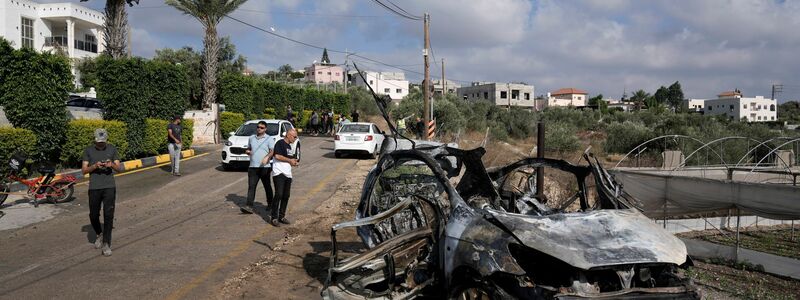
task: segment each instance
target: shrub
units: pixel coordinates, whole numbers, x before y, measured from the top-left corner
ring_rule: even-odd
[[[66,108],[66,101],[69,92],[73,87],[73,81],[69,62],[65,57],[48,53],[37,53],[34,49],[23,48],[19,50],[13,50],[6,40],[0,39],[0,86],[0,105],[4,106],[7,119],[16,127],[32,130],[37,136],[37,154],[48,160],[55,160],[58,156],[61,146],[64,141],[64,132],[68,119]]]
[[[191,119],[183,119],[181,123],[183,130],[181,135],[182,137],[183,144],[182,148],[185,149],[190,149],[193,144],[193,135],[194,121]]]
[[[170,63],[157,61],[146,61],[145,66],[148,79],[148,83],[146,88],[150,90],[149,107],[147,117],[151,118],[167,120],[171,119],[175,116],[182,116],[189,105],[189,96],[190,92],[189,83],[186,69],[182,66],[177,66]]]
[[[251,77],[233,73],[224,73],[219,81],[219,101],[226,106],[225,111],[242,114],[248,119],[254,116],[254,108],[253,103],[254,99],[255,87],[254,83]]]
[[[579,141],[576,135],[577,128],[570,124],[564,122],[546,123],[545,130],[545,151],[570,152],[578,150],[580,146]]]
[[[220,126],[223,137],[223,139],[227,139],[229,137],[229,133],[235,131],[245,122],[245,118],[243,114],[239,113],[227,112],[222,112],[220,116]]]
[[[25,129],[9,127],[0,127],[0,170],[6,171],[10,157],[19,150],[29,156],[37,155],[34,153],[37,140],[36,136],[33,131]]]
[[[124,153],[126,153],[129,146],[127,139],[127,128],[125,124],[119,121],[94,120],[84,119],[78,119],[69,122],[66,132],[66,142],[62,149],[61,156],[61,160],[66,165],[75,166],[79,165],[85,149],[94,143],[94,131],[98,128],[104,128],[108,131],[109,137],[109,143],[116,147],[121,158],[125,159]]]
[[[148,73],[145,69],[145,63],[141,58],[121,59],[113,59],[102,55],[98,61],[99,70],[98,75],[99,84],[97,89],[98,97],[103,103],[105,110],[104,119],[109,120],[117,120],[125,123],[127,127],[128,146],[125,152],[120,151],[120,155],[128,158],[136,156],[144,151],[144,140],[146,127],[145,120],[148,114],[149,100],[152,94],[152,89],[143,85],[143,81],[148,81]]]
[[[447,99],[442,99],[434,102],[434,117],[437,124],[437,133],[455,133],[466,127],[466,120],[463,115],[459,113],[458,107]]]
[[[613,123],[607,126],[607,138],[604,147],[605,152],[610,153],[618,153],[623,154],[633,150],[633,148],[650,139],[656,137],[655,131],[641,123],[627,122],[622,123]]]
[[[167,128],[171,121],[156,119],[146,119],[145,141],[145,145],[143,154],[148,155],[155,155],[168,153]],[[182,129],[181,137],[183,142],[182,149],[188,149],[192,146],[193,130],[193,120],[189,119],[186,119],[181,122]]]

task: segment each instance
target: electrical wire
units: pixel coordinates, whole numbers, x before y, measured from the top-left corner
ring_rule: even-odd
[[[408,12],[404,13],[400,12],[389,6],[379,0],[372,0],[377,3],[381,6],[397,15],[402,17],[408,19],[416,21],[422,20],[422,18],[418,16],[414,16],[407,13]],[[393,4],[392,2],[393,6],[397,6]]]

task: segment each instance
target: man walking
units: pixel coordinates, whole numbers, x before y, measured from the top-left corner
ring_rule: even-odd
[[[97,236],[94,244],[97,249],[102,248],[102,255],[109,256],[112,254],[111,243],[114,215],[116,194],[116,188],[113,173],[122,171],[122,168],[117,150],[113,145],[107,143],[108,139],[108,132],[104,129],[100,128],[95,130],[95,144],[85,149],[82,160],[82,172],[85,174],[91,174],[89,178],[89,193],[90,222]],[[101,225],[99,217],[101,206],[103,211],[103,222]]]
[[[247,214],[252,214],[255,198],[256,188],[260,180],[266,193],[267,206],[269,207],[273,200],[273,192],[269,181],[271,170],[271,166],[269,162],[269,154],[271,151],[269,143],[269,138],[266,132],[267,123],[261,120],[257,125],[256,134],[249,137],[246,153],[250,156],[250,162],[248,170],[248,188],[247,201],[245,206],[240,208],[241,212]]]
[[[299,159],[295,157],[299,154],[299,141],[296,145],[297,133],[295,129],[290,129],[284,138],[276,142],[273,152],[273,165],[272,174],[275,187],[275,196],[271,204],[271,219],[270,223],[274,226],[279,226],[279,223],[288,224],[292,223],[286,217],[286,212],[290,195],[292,179],[292,167],[297,166]],[[293,143],[297,149],[292,149]],[[294,157],[291,153],[295,154]]]
[[[171,166],[171,171],[174,176],[181,176],[179,169],[181,155],[182,145],[182,135],[181,117],[176,115],[173,119],[172,123],[168,124],[167,128],[168,138],[167,136],[168,144],[168,148],[170,156]]]
[[[417,117],[416,120],[416,126],[417,138],[419,139],[423,139],[425,135],[425,125],[424,120],[421,119],[423,118]]]
[[[359,118],[360,116],[358,112],[358,110],[353,110],[355,111],[351,114],[352,122],[359,122]]]

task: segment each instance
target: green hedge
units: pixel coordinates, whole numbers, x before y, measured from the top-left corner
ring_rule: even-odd
[[[67,58],[47,52],[39,53],[32,49],[26,48],[14,50],[6,40],[0,38],[0,105],[4,106],[7,119],[16,127],[32,130],[38,137],[36,147],[38,153],[45,159],[54,161],[57,157],[64,139],[64,132],[68,119],[66,107],[66,101],[69,92],[73,87],[73,79],[70,69],[70,64]]]
[[[245,122],[245,118],[243,114],[239,113],[227,112],[222,112],[220,116],[220,126],[223,137],[225,139],[229,138],[229,133],[235,131]]]
[[[78,119],[69,122],[66,132],[66,142],[62,148],[61,157],[61,161],[68,165],[76,166],[80,163],[83,153],[86,148],[94,143],[94,131],[98,128],[105,128],[109,134],[109,143],[116,147],[121,158],[129,158],[124,155],[129,147],[127,136],[127,126],[123,123],[119,121]]]
[[[0,127],[0,170],[5,171],[8,166],[8,162],[10,158],[16,151],[20,151],[29,156],[37,155],[34,152],[36,148],[37,139],[35,134],[33,131],[25,129],[9,127]]]
[[[145,138],[144,136],[145,145],[143,154],[149,156],[168,153],[167,144],[167,127],[170,121],[157,119],[147,119],[146,122]],[[193,120],[188,119],[186,120],[182,120],[181,125],[183,128],[181,135],[183,143],[182,149],[186,149],[191,148],[193,136]]]
[[[157,61],[149,61],[137,58],[112,59],[106,56],[101,56],[98,60],[98,96],[105,106],[105,119],[122,121],[127,125],[129,146],[125,153],[126,158],[152,154],[152,150],[144,139],[148,136],[146,118],[162,119],[167,120],[177,115],[182,116],[186,108],[189,95],[189,89],[186,72],[183,68],[169,63]]]
[[[220,103],[226,104],[226,111],[243,114],[246,119],[255,119],[266,113],[283,118],[286,114],[287,105],[291,105],[295,111],[333,109],[337,114],[341,112],[350,113],[351,100],[349,95],[311,89],[304,89],[270,81],[264,78],[256,78],[239,74],[227,73],[220,78]]]

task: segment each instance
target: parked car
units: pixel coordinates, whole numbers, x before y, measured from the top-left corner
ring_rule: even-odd
[[[347,123],[342,126],[335,136],[334,149],[334,154],[337,159],[346,153],[358,153],[367,154],[374,158],[380,153],[380,148],[385,138],[385,133],[378,128],[374,123]]]
[[[498,168],[486,169],[481,160],[485,149],[462,150],[444,145],[434,146],[399,147],[389,138],[384,146],[387,150],[366,178],[354,221],[334,225],[331,232],[332,248],[327,280],[321,293],[322,299],[408,299],[420,296],[436,299],[628,299],[642,297],[649,299],[700,299],[700,292],[690,280],[679,276],[679,269],[692,265],[684,243],[641,213],[638,201],[627,194],[590,154],[583,155],[588,165],[574,165],[564,160],[528,158]],[[560,199],[548,199],[536,191],[536,170],[541,167],[550,172],[563,172],[571,188],[563,194],[554,194]],[[336,239],[341,230],[354,230],[367,250],[342,249]]]
[[[230,169],[237,165],[245,165],[249,164],[250,157],[246,153],[248,140],[250,136],[256,134],[257,124],[261,121],[267,122],[266,134],[270,140],[268,142],[270,146],[274,145],[278,138],[283,138],[290,129],[294,128],[290,122],[283,120],[267,119],[262,120],[250,120],[244,123],[235,131],[229,133],[229,137],[224,143],[221,155],[223,169]],[[291,151],[299,151],[295,145]],[[299,138],[294,144],[297,145]]]
[[[99,100],[95,98],[83,97],[73,97],[71,96],[66,105],[68,110],[73,114],[75,118],[88,118],[93,119],[98,117],[102,118],[104,111],[102,104]]]

